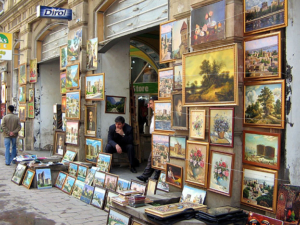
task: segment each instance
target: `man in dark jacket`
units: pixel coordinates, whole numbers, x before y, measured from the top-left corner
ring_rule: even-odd
[[[106,145],[105,152],[108,153],[112,154],[117,152],[117,153],[121,154],[123,152],[127,152],[128,157],[131,167],[130,169],[132,173],[136,173],[137,172],[134,166],[135,158],[135,153],[133,145],[133,128],[129,125],[125,123],[125,121],[124,117],[120,116],[118,116],[115,120],[115,124],[110,126],[109,128],[108,135],[108,144]]]

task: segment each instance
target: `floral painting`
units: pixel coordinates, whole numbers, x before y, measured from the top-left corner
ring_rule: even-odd
[[[168,161],[169,163],[169,135],[160,134],[156,133],[153,133],[152,136],[152,152],[151,163],[152,167],[156,169],[165,170],[165,166]]]
[[[205,110],[202,110],[190,109],[189,118],[189,137],[192,138],[201,139],[205,139],[205,124],[206,120],[205,116]]]
[[[165,99],[169,99],[171,98],[171,94],[173,87],[173,72],[174,74],[173,68],[165,68],[167,69],[162,69],[158,71],[158,76],[159,90],[159,94],[158,96],[160,100]]]

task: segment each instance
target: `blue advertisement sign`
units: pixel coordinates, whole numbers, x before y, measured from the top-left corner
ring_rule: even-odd
[[[37,6],[37,17],[43,18],[47,18],[58,19],[72,20],[72,11],[71,9],[57,8],[54,7],[40,6],[41,5]]]

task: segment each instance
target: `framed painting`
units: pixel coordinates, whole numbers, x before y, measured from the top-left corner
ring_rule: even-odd
[[[67,62],[67,45],[60,47],[60,70],[66,70]]]
[[[208,163],[209,153],[209,143],[204,142],[192,141],[188,140],[187,143],[186,153],[185,170],[185,182],[188,184],[195,185],[197,186],[206,188],[207,184]]]
[[[74,187],[72,192],[72,196],[78,199],[80,199],[82,192],[84,188],[85,184],[84,182],[77,179],[75,182]]]
[[[169,158],[170,151],[169,144],[170,146],[169,140],[169,136],[168,134],[152,132],[152,140],[151,163],[151,167],[155,169],[163,170],[164,172],[167,161],[168,163],[170,159]]]
[[[273,81],[257,81],[249,83],[244,83],[244,126],[260,127],[267,128],[284,129],[285,116],[284,112],[285,106],[285,80],[275,80]]]
[[[95,165],[96,165],[97,161],[98,154],[102,152],[103,150],[103,148],[102,139],[96,138],[86,138],[86,143],[85,147],[86,153],[86,161],[91,163]]]
[[[24,138],[25,136],[25,123],[24,122],[20,122],[21,128],[19,132],[18,131],[18,135],[20,138]]]
[[[107,190],[107,192],[105,200],[104,211],[108,212],[109,210],[112,205],[112,198],[115,197],[119,196],[120,195],[116,192],[109,190]]]
[[[117,186],[118,182],[119,175],[118,177],[118,175],[110,174],[111,173],[106,173],[104,185],[105,188],[113,191],[116,191]]]
[[[74,61],[79,60],[80,50],[82,43],[82,27],[74,32],[69,32],[69,37],[71,37],[71,39],[68,39],[67,50],[67,58],[68,62],[70,62]]]
[[[157,131],[173,131],[171,128],[171,102],[169,101],[154,101],[154,130]]]
[[[22,185],[29,189],[30,189],[31,185],[35,175],[35,171],[33,170],[27,169],[23,180]]]
[[[18,151],[24,151],[24,138],[18,138],[18,140],[17,147]]]
[[[145,223],[138,221],[140,220],[135,219],[131,219],[131,225],[147,225]]]
[[[87,40],[87,63],[86,67],[87,71],[96,70],[97,68],[98,60],[98,38],[95,38]]]
[[[97,167],[101,170],[99,171],[105,172],[109,172],[110,170],[112,158],[112,154],[106,153],[101,152],[103,153],[99,153],[97,159],[97,164],[96,162]]]
[[[70,176],[72,176],[77,177],[78,169],[79,165],[75,163],[70,162],[69,165],[68,172]]]
[[[79,143],[79,121],[67,121],[66,124],[66,134],[65,143],[67,144],[78,145]]]
[[[171,89],[175,91],[178,90],[182,90],[182,64],[174,64],[173,71],[173,89]]]
[[[159,100],[167,100],[171,98],[171,94],[173,86],[173,81],[174,77],[173,72],[174,74],[173,68],[167,68],[163,69],[159,69],[158,72],[158,96]]]
[[[93,185],[97,187],[104,187],[105,178],[106,174],[105,172],[97,171],[96,172],[94,178]]]
[[[34,92],[34,88],[29,88],[28,91],[28,101],[29,103],[34,102],[35,96]]]
[[[67,173],[60,171],[55,182],[54,186],[58,188],[58,189],[62,189],[63,186],[66,179],[68,175]]]
[[[78,168],[77,179],[81,181],[85,182],[86,178],[88,173],[89,167],[84,165],[79,165]]]
[[[261,80],[266,79],[274,79],[281,78],[281,32],[274,32],[276,33],[267,34],[256,36],[249,37],[244,39],[244,80],[253,80],[257,79]]]
[[[146,196],[150,195],[154,195],[156,194],[156,190],[158,181],[154,179],[150,178],[149,177],[147,185],[147,189]]]
[[[77,152],[72,150],[66,150],[66,154],[65,152],[63,159],[62,160],[62,162],[73,162],[76,156]]]
[[[108,96],[106,95],[105,109],[105,113],[123,114],[127,113],[126,112],[126,97],[114,96]]]
[[[82,192],[81,197],[80,195],[80,200],[88,204],[90,204],[92,200],[94,189],[94,187],[89,185],[85,184],[83,189]]]
[[[107,223],[108,225],[113,224],[120,224],[120,221],[122,221],[121,224],[124,225],[130,225],[130,220],[131,216],[122,212],[122,211],[115,209],[117,208],[110,207],[107,219]]]
[[[97,109],[96,104],[92,104],[94,105],[85,105],[85,136],[87,136],[96,137],[97,125]]]
[[[161,172],[158,180],[157,189],[158,190],[166,192],[169,192],[169,186],[166,182],[166,176],[165,172]]]
[[[72,192],[76,179],[77,178],[69,175],[68,175],[62,188],[62,191],[70,195]]]
[[[270,133],[264,132],[250,131],[244,130],[243,135],[243,156],[242,158],[244,163],[257,166],[266,168],[279,170],[280,166],[281,138],[281,133]]]
[[[7,72],[5,71],[1,72],[0,71],[1,79],[1,84],[5,84],[7,81]]]
[[[188,202],[200,204],[204,204],[204,203],[206,196],[206,191],[201,189],[198,189],[194,187],[186,185],[184,185],[181,197],[179,202]]]
[[[231,149],[234,145],[234,109],[233,107],[231,108],[210,108],[209,111],[209,128],[208,139],[211,146],[216,146],[231,147]]]
[[[244,0],[244,32],[246,35],[276,29],[286,27],[288,22],[287,11],[287,0],[282,0],[270,1],[260,0],[256,1],[248,0]]]
[[[59,131],[55,131],[54,138],[54,144],[53,151],[53,155],[59,155],[63,156],[66,150],[65,140],[65,136],[66,136],[65,132]]]
[[[171,128],[175,130],[188,130],[188,107],[183,107],[182,100],[182,94],[181,92],[179,93],[172,93],[171,103],[172,101],[171,110]]]
[[[104,100],[105,90],[105,75],[104,73],[101,73],[97,74],[89,74],[85,76],[85,91],[86,89],[85,95],[85,99],[89,100],[98,101],[102,101]]]
[[[78,62],[77,64],[69,65],[66,68],[66,89],[75,89],[79,88],[79,81],[80,83],[79,74],[79,70],[80,70],[79,66],[80,64]]]
[[[170,185],[180,188],[182,188],[183,178],[183,167],[178,166],[174,164],[166,163],[166,182]]]
[[[85,180],[85,183],[89,185],[93,185],[92,184],[94,180],[94,177],[97,170],[97,167],[91,167],[93,168],[89,169],[87,176]]]
[[[132,179],[131,181],[130,190],[138,191],[139,192],[143,195],[145,195],[146,194],[147,184],[143,182],[137,181]]]
[[[19,85],[26,85],[27,81],[27,64],[25,63],[21,64],[19,66],[19,72],[18,81]]]
[[[35,106],[34,108],[34,102],[30,102],[26,105],[28,105],[28,118],[32,118],[31,119],[35,117],[35,108],[34,110]]]
[[[277,185],[278,187],[278,171],[247,165],[243,165],[241,198],[241,203],[245,205],[259,209],[265,211],[269,211],[275,213],[276,211]],[[258,193],[265,193],[263,195]]]
[[[130,188],[131,182],[124,179],[119,178],[118,180],[117,189],[116,187],[116,192],[120,193],[118,192],[122,191],[130,190]]]
[[[238,87],[237,64],[237,44],[231,44],[225,46],[184,54],[182,58],[183,64],[183,87],[182,91],[183,97],[183,104],[186,106],[209,106],[232,105],[238,105]]]
[[[62,113],[65,113],[66,109],[66,97],[64,94],[62,97],[61,109]]]
[[[95,188],[92,199],[91,204],[92,205],[98,208],[103,209],[105,197],[106,195],[106,189],[98,187],[95,187]]]
[[[18,164],[16,168],[12,177],[11,181],[19,185],[21,184],[23,177],[26,171],[27,166],[26,165]]]
[[[62,131],[66,131],[66,125],[67,121],[65,115],[65,113],[62,113]]]
[[[80,120],[80,107],[81,99],[80,90],[77,91],[69,92],[66,93],[66,119]]]
[[[247,224],[256,225],[261,224],[265,224],[280,225],[284,225],[284,222],[282,220],[278,220],[267,216],[252,212],[249,212],[248,217],[248,219]]]
[[[20,104],[22,104],[26,103],[26,85],[22,86],[19,86],[19,99],[18,99]]]
[[[51,169],[49,168],[45,168],[41,169],[36,169],[37,188],[40,189],[45,189],[52,188],[52,182],[51,173]]]
[[[26,122],[26,104],[22,104],[24,105],[19,105],[19,116],[20,122]]]
[[[186,141],[187,137],[185,136],[170,136],[170,158],[172,158],[185,159],[186,157],[185,152],[186,154]]]
[[[232,184],[233,177],[234,161],[234,155],[233,153],[223,152],[212,150],[210,150],[210,158],[209,175],[209,179],[208,190],[213,192],[227,196],[231,196]]]
[[[199,139],[205,139],[205,135],[206,119],[206,111],[205,109],[201,110],[195,109],[190,108],[189,111],[189,136],[190,138]]]
[[[61,72],[60,75],[60,92],[61,94],[65,94],[67,92],[66,85],[66,72]]]
[[[191,12],[191,44],[192,46],[214,41],[225,39],[225,20],[226,22],[225,14],[226,0],[222,0],[199,8],[193,8]]]
[[[37,58],[30,60],[29,67],[29,83],[36,83],[37,81],[37,75],[38,77],[37,70]]]
[[[5,103],[1,103],[0,106],[0,119],[2,119],[6,114],[6,104]]]
[[[5,105],[6,101],[6,96],[7,98],[6,93],[6,84],[2,84],[1,87],[1,103],[4,103]]]

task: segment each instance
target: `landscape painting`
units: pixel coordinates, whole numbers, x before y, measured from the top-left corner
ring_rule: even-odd
[[[147,184],[139,181],[133,180],[131,180],[131,185],[130,190],[138,191],[139,192],[143,195],[147,194],[146,193]]]
[[[244,34],[250,34],[269,30],[281,28],[287,26],[287,0],[255,0],[257,1],[249,0],[244,0]]]
[[[69,144],[78,145],[79,143],[79,122],[77,121],[67,121],[66,124],[66,134],[65,143]]]
[[[94,178],[93,185],[97,187],[97,186],[100,187],[104,187],[104,183],[106,174],[103,172],[97,171],[95,174]]]
[[[248,131],[244,130],[243,135],[243,163],[250,164],[262,167],[279,170],[280,166],[280,161],[281,139],[281,133],[270,133],[264,132]]]
[[[171,102],[169,101],[155,101],[154,104],[154,130],[159,131],[172,131],[171,128]]]
[[[172,26],[173,22],[168,22],[170,21],[163,23],[160,26],[160,41],[161,39],[160,47],[160,51],[159,49],[160,55],[160,63],[162,63],[169,62],[173,60],[172,55]]]
[[[76,177],[71,177],[73,176],[68,175],[66,180],[63,186],[62,191],[63,191],[68,194],[70,195],[72,192],[76,179]]]
[[[226,2],[227,1],[223,0],[198,8],[191,10],[191,45],[196,45],[213,41],[220,40],[225,38],[225,12]]]
[[[109,213],[107,219],[107,225],[130,225],[130,215],[125,215],[127,214],[122,213],[114,208],[110,208]]]
[[[79,60],[80,49],[82,42],[82,28],[78,30],[77,30],[73,36],[73,38],[68,40],[67,51],[67,55],[68,61],[72,61]]]
[[[25,85],[23,86],[19,86],[19,103],[26,103],[26,86]]]
[[[87,176],[88,170],[89,169],[88,166],[83,165],[79,165],[78,169],[77,178],[79,180],[85,182]]]
[[[246,205],[266,211],[270,211],[274,213],[276,212],[276,205],[278,176],[278,172],[274,170],[264,169],[263,168],[245,165],[243,167],[243,175],[241,197],[241,203]]]
[[[165,172],[161,172],[158,180],[157,187],[158,190],[166,192],[169,192],[169,186],[166,182],[166,176]]]
[[[21,182],[25,173],[27,167],[26,165],[18,164],[15,170],[12,178],[11,181],[19,185],[20,185]]]
[[[106,193],[106,189],[101,188],[96,186],[94,191],[92,200],[91,205],[93,205],[101,209],[103,208],[104,204],[105,197]]]
[[[118,176],[113,174],[106,173],[104,184],[104,187],[107,189],[114,191],[116,191],[118,180]]]
[[[112,154],[106,153],[99,153],[98,156],[97,161],[97,165],[96,163],[97,167],[101,170],[100,171],[104,172],[108,172],[110,171],[110,167],[112,158]]]
[[[100,101],[104,100],[105,81],[105,77],[104,73],[102,73],[98,74],[86,75],[85,80],[85,88],[86,90],[85,95],[85,99],[90,100],[96,101]]]
[[[104,209],[104,211],[108,212],[110,208],[111,205],[112,207],[112,199],[113,197],[117,197],[118,195],[119,194],[113,191],[107,190],[106,199]]]
[[[34,178],[35,172],[35,171],[28,169],[27,170],[24,177],[22,184],[24,186],[28,188],[29,189]]]
[[[52,169],[47,168],[45,169],[36,169],[37,188],[40,189],[45,189],[52,188],[51,170]]]
[[[60,70],[65,70],[67,65],[67,45],[65,46],[60,47]]]
[[[20,138],[24,138],[25,136],[25,123],[24,122],[20,122],[21,129],[20,130],[18,133],[18,135]]]
[[[54,186],[58,188],[58,189],[62,189],[63,186],[66,179],[68,175],[65,173],[61,171],[60,171],[58,175],[55,183]]]
[[[70,162],[69,165],[68,171],[69,175],[77,177],[78,167],[80,165],[73,163]]]
[[[26,104],[22,104],[24,105],[19,105],[19,114],[20,122],[26,122]]]
[[[67,90],[66,89],[66,72],[62,72],[61,74],[60,72],[60,86],[61,94],[65,94]]]
[[[97,62],[98,56],[98,38],[95,38],[87,40],[87,64],[86,68],[89,72],[91,70],[95,70],[97,69],[97,65],[98,61]]]
[[[114,96],[107,96],[106,94],[105,114],[106,113],[124,114],[125,114],[126,104],[126,97]]]
[[[158,70],[159,94],[158,96],[159,100],[168,99],[170,99],[173,86],[173,72],[174,74],[173,68],[165,68],[167,69],[162,69]]]
[[[73,190],[72,195],[73,196],[78,199],[80,199],[83,189],[85,185],[85,183],[79,180],[76,180],[74,186]]]
[[[173,90],[181,90],[182,88],[182,65],[180,64],[176,64],[174,65],[173,78]]]
[[[130,188],[131,182],[123,179],[121,179],[119,177],[117,187],[116,191],[118,191],[116,192],[130,190]]]
[[[157,133],[153,133],[152,136],[152,146],[151,167],[157,169],[161,170],[165,170],[165,166],[168,161],[169,163],[169,135],[159,134]]]
[[[186,158],[185,154],[186,150],[186,136],[170,136],[170,157],[173,158],[185,159]]]
[[[186,54],[182,56],[183,64],[183,104],[186,106],[199,106],[232,105],[238,105],[237,82],[238,82],[237,75],[237,63],[236,55],[237,47],[235,43],[224,47],[220,47]]]
[[[19,85],[23,85],[27,83],[27,66],[25,62],[24,64],[20,64],[19,67],[19,75],[18,79]]]
[[[75,64],[67,66],[66,75],[66,89],[72,89],[79,88],[79,63],[77,64]]]
[[[74,160],[77,153],[76,152],[71,150],[67,150],[62,160],[62,162],[72,162]]]
[[[80,94],[80,90],[73,92],[67,92],[66,95],[66,117],[67,119],[80,120],[80,101],[81,103]]]
[[[180,200],[180,202],[189,202],[201,204],[204,204],[205,199],[206,195],[206,191],[204,190],[193,187],[186,185],[184,185],[182,193]]]
[[[245,83],[244,90],[244,126],[250,126],[270,128],[284,129],[285,116],[284,112],[285,106],[285,84],[284,80],[279,80],[275,81],[260,81],[248,83]]]
[[[86,138],[86,143],[85,147],[86,151],[86,161],[92,163],[92,164],[96,164],[97,162],[97,158],[99,153],[102,152],[103,145],[102,144],[102,139],[94,138]]]
[[[93,196],[94,188],[95,187],[85,184],[80,197],[80,200],[88,204],[90,204]]]
[[[244,64],[244,77],[246,80],[261,79],[270,79],[281,78],[281,33],[279,32],[258,36],[248,38],[244,40],[244,59],[245,57]]]

